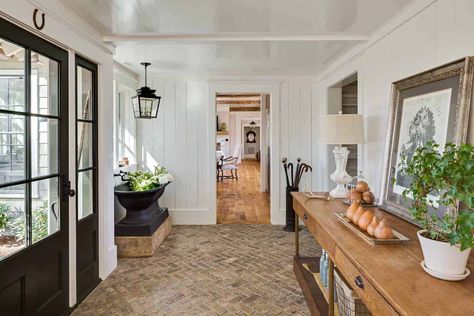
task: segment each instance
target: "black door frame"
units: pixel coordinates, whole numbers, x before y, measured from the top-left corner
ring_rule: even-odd
[[[25,52],[25,112],[20,112],[25,118],[25,179],[0,185],[1,188],[18,184],[25,184],[25,208],[27,227],[31,227],[31,182],[46,179],[58,176],[60,211],[60,230],[33,244],[31,240],[31,236],[27,236],[27,246],[21,250],[0,261],[0,291],[19,281],[21,296],[20,301],[22,314],[27,315],[67,313],[69,309],[69,220],[68,169],[69,165],[68,156],[68,140],[69,136],[68,123],[68,108],[69,104],[68,95],[68,52],[61,48],[25,30],[18,26],[0,18],[0,37],[24,48]],[[36,115],[31,113],[31,50],[58,62],[59,69],[58,74],[58,116],[49,116],[59,121],[58,173],[48,175],[31,178],[31,160],[30,155],[31,139],[27,136],[31,135],[31,117],[44,117],[48,119],[48,115]],[[58,287],[58,291],[47,301],[39,301],[38,295],[41,291],[44,283],[40,284],[41,276],[37,270],[39,266],[35,264],[49,255],[57,255],[59,259],[59,284],[53,285]],[[18,112],[6,110],[1,111],[7,114],[17,114]]]
[[[75,159],[76,167],[76,192],[79,193],[78,186],[78,174],[82,172],[91,170],[93,174],[93,187],[92,191],[93,195],[93,213],[78,220],[79,194],[77,194],[76,203],[76,242],[77,248],[76,257],[77,269],[76,273],[77,295],[77,305],[102,281],[99,277],[99,250],[98,203],[98,120],[98,65],[76,54],[75,58],[76,78],[75,82],[76,100],[75,104],[76,108],[75,123],[75,141],[76,155]],[[78,107],[80,106],[77,102],[78,88],[77,73],[79,66],[92,72],[92,87],[93,91],[92,96],[92,119],[83,120],[78,118]],[[78,122],[92,123],[92,166],[80,169],[79,162],[77,158],[78,140]],[[79,271],[79,260],[81,255],[80,250],[81,248],[79,234],[88,232],[94,234],[93,256],[94,258],[90,264],[81,271]],[[83,278],[89,278],[89,281],[83,284]]]

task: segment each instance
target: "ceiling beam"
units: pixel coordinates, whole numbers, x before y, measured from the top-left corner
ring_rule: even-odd
[[[364,42],[369,40],[370,36],[363,34],[348,34],[344,33],[324,34],[288,34],[266,33],[205,33],[201,34],[169,33],[137,33],[135,34],[112,34],[103,36],[103,42],[243,42],[256,41],[260,42],[265,41],[305,41],[314,42],[341,41]]]
[[[260,97],[256,98],[257,97],[217,97],[216,100],[218,101],[222,101],[223,103],[226,101],[235,101],[239,100],[244,101],[242,100],[249,101],[254,101],[255,103],[259,103],[260,101]]]
[[[217,98],[232,97],[259,97],[262,95],[260,94],[241,94],[235,93],[237,94],[221,93],[217,93],[216,96]]]
[[[261,101],[257,100],[217,100],[216,102],[217,104],[236,105],[249,105],[247,104],[259,105]]]
[[[230,107],[229,110],[231,112],[256,112],[260,111],[260,107]]]

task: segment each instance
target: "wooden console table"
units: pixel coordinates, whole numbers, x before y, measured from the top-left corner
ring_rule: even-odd
[[[333,281],[334,267],[360,297],[373,315],[438,315],[442,316],[465,315],[474,315],[474,274],[459,282],[452,282],[435,279],[424,272],[420,264],[423,258],[416,233],[419,228],[389,213],[380,210],[392,227],[412,240],[398,245],[369,245],[342,224],[333,213],[337,211],[344,211],[348,208],[339,200],[324,201],[306,198],[303,193],[293,192],[293,207],[296,213],[296,224],[300,217],[318,243],[326,250],[329,256],[329,281],[328,300],[324,299],[323,294],[308,271],[302,267],[304,263],[318,271],[319,267],[319,258],[305,258],[299,256],[299,240],[298,231],[295,232],[296,250],[294,262],[294,270],[312,315],[334,315]],[[467,267],[474,273],[474,253],[471,253]]]

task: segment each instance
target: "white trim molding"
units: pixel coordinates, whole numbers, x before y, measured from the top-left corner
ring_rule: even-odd
[[[209,33],[205,34],[195,33],[184,34],[180,33],[134,33],[132,34],[111,34],[103,36],[102,40],[105,42],[183,42],[187,43],[194,42],[252,42],[256,41],[260,42],[275,41],[300,41],[323,42],[334,41],[365,42],[369,40],[371,36],[364,34],[352,34],[344,33],[322,34],[293,34],[271,33]]]
[[[211,225],[215,224],[215,217],[211,215],[208,209],[170,209],[169,212],[173,225]]]

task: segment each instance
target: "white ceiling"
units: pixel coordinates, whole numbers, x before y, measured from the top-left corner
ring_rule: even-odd
[[[126,64],[136,71],[143,72],[139,62],[146,60],[152,62],[151,70],[159,70],[162,74],[179,73],[188,73],[206,75],[233,75],[237,76],[254,75],[280,75],[284,74],[299,75],[315,74],[323,67],[327,59],[340,53],[344,48],[349,48],[351,44],[340,43],[312,42],[265,42],[261,43],[251,42],[225,43],[177,44],[129,43],[117,43],[116,60]]]
[[[97,29],[104,35],[122,35],[131,36],[144,33],[156,35],[167,34],[206,35],[243,33],[247,35],[264,34],[278,35],[307,34],[313,35],[328,34],[369,35],[412,0],[235,0],[59,0],[64,4]],[[268,40],[264,42],[243,40],[236,37],[229,42],[215,41],[188,41],[167,42],[159,41],[115,41],[116,49],[116,60],[129,65],[136,71],[141,71],[138,63],[145,60],[152,62],[151,71],[178,73],[218,74],[229,75],[316,74],[328,61],[360,42],[351,40],[341,41],[306,41],[298,40],[282,41]]]

